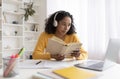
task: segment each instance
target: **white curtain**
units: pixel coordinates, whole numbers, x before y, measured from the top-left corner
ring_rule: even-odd
[[[82,43],[83,43],[83,47],[88,51],[89,57],[89,58],[96,59],[102,59],[104,55],[106,52],[107,44],[109,39],[114,38],[119,39],[120,37],[120,32],[119,34],[120,26],[120,0],[48,0],[47,3],[47,13],[48,15],[56,11],[60,10],[64,10],[68,11],[72,14],[73,14],[74,19],[77,30],[78,36],[79,36]]]
[[[120,27],[120,0],[80,0],[81,4],[79,9],[81,14],[79,19],[80,19],[78,23],[77,24],[77,30],[79,34],[79,38],[80,36],[82,43],[83,41],[84,46],[87,50],[89,54],[89,58],[94,59],[102,59],[104,56],[106,52],[107,47],[109,39],[119,39],[120,37],[120,31],[119,33]]]
[[[101,59],[103,56],[106,50],[107,41],[106,37],[107,39],[107,33],[105,23],[105,0],[88,0],[87,15],[87,31],[88,43],[87,47],[88,45],[89,58],[94,58]]]

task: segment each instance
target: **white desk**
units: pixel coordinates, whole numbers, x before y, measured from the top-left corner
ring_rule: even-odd
[[[0,79],[31,79],[34,73],[35,74],[38,72],[40,72],[48,74],[48,72],[50,76],[51,75],[59,78],[55,78],[57,79],[60,79],[60,77],[56,76],[55,74],[51,73],[51,69],[20,69],[20,72],[18,76],[10,78],[3,78],[2,73],[3,75],[2,69],[0,69]],[[100,74],[103,74],[98,78],[96,79],[120,79],[120,65],[119,64],[115,64],[112,68],[111,66],[110,68],[105,70],[101,72],[98,71],[88,70],[89,71]]]

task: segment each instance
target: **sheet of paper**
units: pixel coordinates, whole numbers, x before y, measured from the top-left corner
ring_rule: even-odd
[[[32,69],[37,68],[44,68],[46,69],[49,68],[47,69],[51,68],[64,67],[71,66],[75,64],[82,62],[78,60],[66,60],[62,61],[50,60],[25,60],[19,63],[19,68],[34,68]],[[40,61],[42,62],[36,65],[37,61],[38,62]]]

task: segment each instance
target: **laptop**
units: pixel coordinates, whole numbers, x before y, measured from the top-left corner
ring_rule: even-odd
[[[0,53],[0,68],[2,68],[2,53]]]
[[[82,63],[75,64],[76,67],[88,69],[99,71],[102,71],[113,66],[115,63],[116,62],[117,62],[118,55],[120,48],[120,40],[118,39],[110,39],[108,43],[107,50],[105,56],[106,57],[102,60],[86,60]]]

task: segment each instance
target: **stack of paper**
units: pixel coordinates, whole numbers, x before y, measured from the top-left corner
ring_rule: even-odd
[[[52,68],[65,67],[71,66],[75,64],[80,63],[80,61],[78,60],[73,61],[75,60],[65,60],[61,61],[51,60],[25,60],[19,63],[19,65],[20,68],[29,68],[27,69],[31,68],[29,69],[43,68],[47,68],[45,69]],[[35,64],[40,61],[41,61],[39,64]]]

